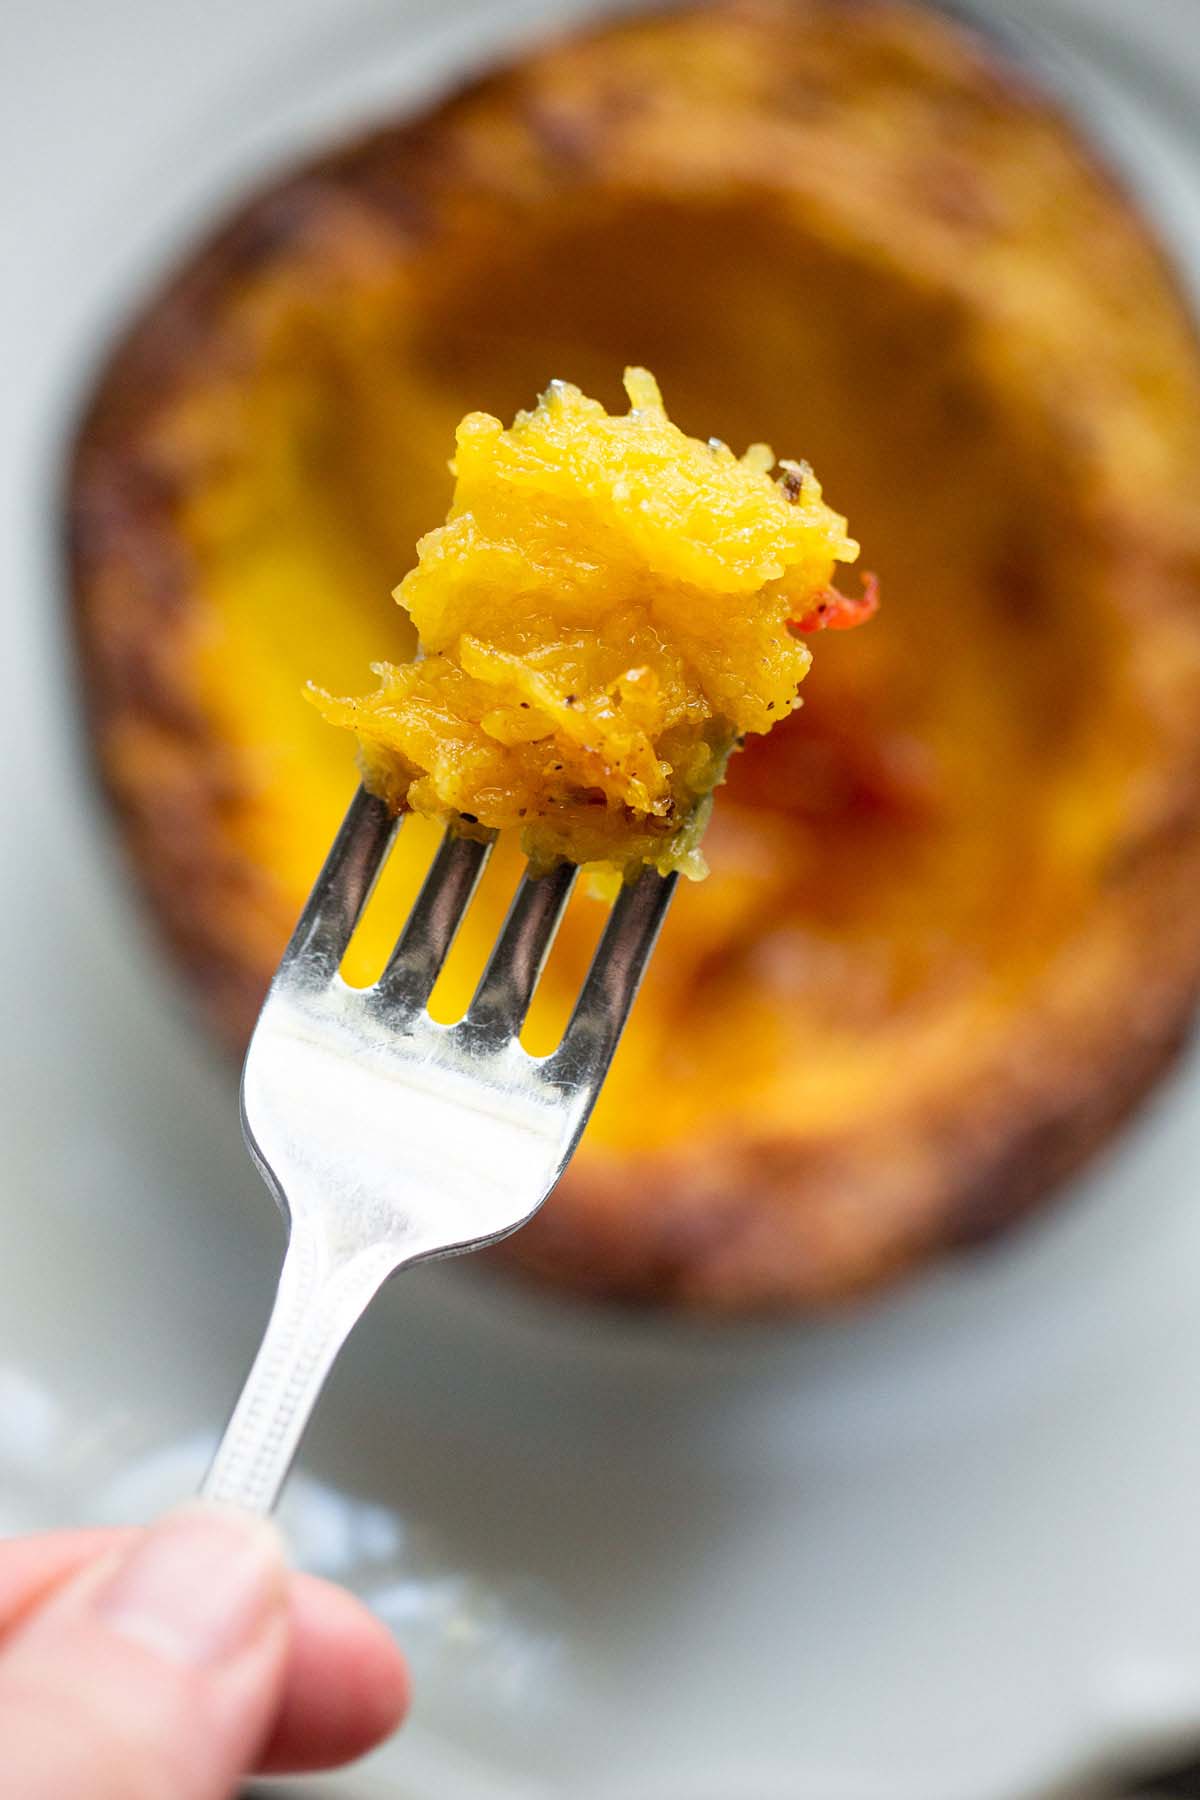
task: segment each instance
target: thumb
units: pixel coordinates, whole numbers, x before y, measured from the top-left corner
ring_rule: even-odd
[[[0,1794],[39,1800],[226,1800],[256,1757],[278,1710],[287,1648],[286,1573],[280,1542],[272,1526],[235,1510],[195,1505],[170,1515],[121,1552],[77,1577],[10,1638],[0,1659]]]

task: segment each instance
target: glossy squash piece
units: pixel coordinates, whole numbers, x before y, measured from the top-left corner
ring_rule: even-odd
[[[418,652],[409,661],[376,663],[377,687],[363,696],[335,697],[314,686],[309,695],[330,722],[355,733],[366,786],[393,806],[466,832],[515,832],[535,874],[567,859],[608,886],[647,867],[700,879],[706,872],[700,841],[731,754],[747,734],[765,735],[800,705],[799,686],[813,661],[803,637],[830,622],[861,623],[874,609],[874,590],[855,603],[832,586],[835,568],[859,553],[809,467],[790,460],[778,468],[770,446],[754,444],[740,457],[719,441],[687,437],[670,419],[651,373],[626,370],[627,411],[614,414],[559,379],[508,427],[488,413],[470,412],[457,427],[453,495],[447,519],[420,538],[416,563],[393,592],[418,635]]]

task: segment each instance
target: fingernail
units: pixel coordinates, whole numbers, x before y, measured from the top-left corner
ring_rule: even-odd
[[[177,1511],[153,1527],[97,1596],[97,1611],[110,1630],[180,1664],[206,1666],[228,1659],[250,1645],[281,1607],[285,1589],[285,1568],[279,1536],[269,1523],[234,1509],[196,1505]]]

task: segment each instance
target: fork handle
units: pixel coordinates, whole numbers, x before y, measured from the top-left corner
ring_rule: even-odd
[[[359,1318],[396,1263],[385,1251],[360,1251],[341,1260],[331,1256],[322,1241],[300,1226],[293,1229],[283,1264],[273,1309],[259,1350],[201,1488],[201,1496],[265,1514],[273,1510],[322,1387],[336,1357]]]

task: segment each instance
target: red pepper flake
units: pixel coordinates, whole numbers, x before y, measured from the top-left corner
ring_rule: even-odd
[[[840,630],[852,629],[864,623],[874,615],[879,605],[879,585],[877,577],[872,573],[863,573],[863,594],[859,597],[847,597],[831,586],[820,595],[815,605],[799,619],[789,621],[788,628],[793,635],[804,635],[825,629]]]

